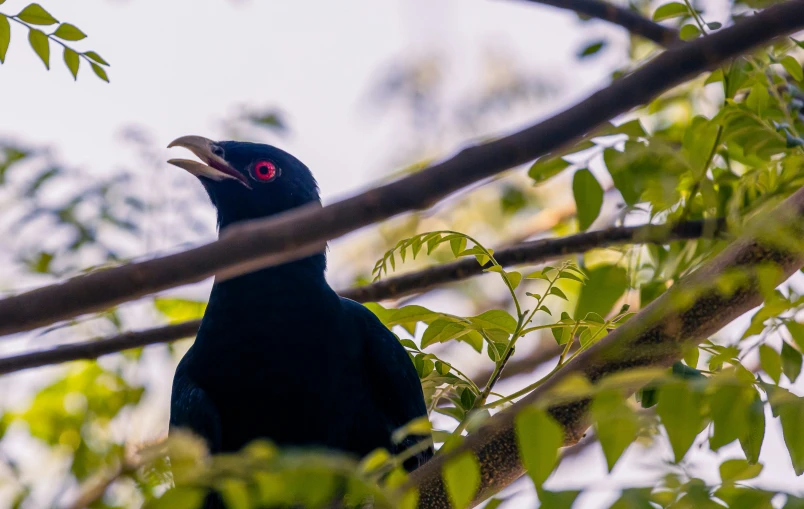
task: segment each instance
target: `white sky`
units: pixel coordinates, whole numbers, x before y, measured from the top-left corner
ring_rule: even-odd
[[[533,121],[576,100],[607,82],[609,73],[621,61],[622,32],[598,22],[580,24],[574,15],[515,1],[467,0],[343,0],[339,2],[288,0],[226,2],[222,0],[149,0],[60,2],[45,0],[41,2],[59,20],[75,23],[90,37],[73,45],[80,49],[94,49],[111,63],[111,85],[99,81],[84,64],[75,83],[62,63],[60,49],[52,44],[51,70],[48,74],[28,46],[26,32],[12,25],[12,41],[5,65],[0,66],[0,136],[51,148],[63,162],[104,174],[131,163],[131,151],[120,140],[121,129],[133,125],[144,127],[157,140],[156,151],[180,135],[198,134],[217,139],[222,133],[222,120],[239,111],[242,106],[279,107],[286,113],[293,134],[279,144],[307,163],[319,179],[325,200],[354,193],[381,178],[388,170],[388,156],[398,145],[397,117],[374,119],[364,106],[367,92],[388,66],[403,55],[439,53],[449,56],[449,81],[456,90],[472,89],[473,70],[484,48],[495,45],[513,53],[523,70],[538,70],[562,86],[553,102],[513,113],[503,128],[512,130],[526,120]],[[550,488],[579,487],[589,478],[604,492],[653,478],[641,463],[669,457],[665,450],[641,457],[641,449],[635,447],[618,467],[614,481],[604,476],[604,460],[596,446],[557,473]],[[804,485],[792,475],[778,432],[770,433],[764,457],[779,464],[762,475],[768,486],[780,488]],[[615,46],[599,57],[580,67],[574,57],[580,46],[608,34]],[[591,493],[575,506],[582,508],[600,507],[611,498]],[[28,1],[9,0],[0,6],[0,12],[17,13]],[[695,457],[714,471],[709,454]],[[529,507],[527,496],[507,507]],[[199,185],[188,176],[186,185]],[[160,373],[167,382],[173,373]],[[165,164],[165,172],[177,171]]]

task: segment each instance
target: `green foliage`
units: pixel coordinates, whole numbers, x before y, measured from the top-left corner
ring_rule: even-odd
[[[103,66],[110,65],[94,51],[78,52],[61,41],[79,41],[86,38],[86,34],[73,24],[67,23],[61,23],[39,4],[33,3],[25,7],[16,15],[0,13],[0,63],[5,63],[5,58],[11,39],[11,33],[9,20],[14,21],[27,29],[29,43],[34,52],[42,61],[47,69],[50,70],[50,42],[52,41],[63,47],[63,58],[66,66],[73,77],[77,79],[81,58],[90,64],[94,74],[104,81],[109,82],[107,73]],[[58,23],[57,29],[50,33],[46,33],[34,26],[50,26]]]

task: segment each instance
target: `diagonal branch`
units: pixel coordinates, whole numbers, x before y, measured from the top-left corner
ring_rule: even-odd
[[[225,231],[220,240],[179,253],[79,276],[65,282],[0,300],[0,336],[25,331],[82,314],[96,311],[172,287],[200,281],[213,275],[225,279],[299,258],[323,249],[326,242],[368,225],[404,212],[426,208],[459,189],[566,146],[590,133],[615,117],[647,102],[663,92],[759,45],[804,27],[804,0],[791,0],[774,6],[735,25],[689,43],[677,45],[661,54],[644,66],[561,113],[523,130],[487,143],[466,148],[453,157],[420,172],[325,207],[308,205],[271,218],[234,225]]]
[[[494,252],[498,263],[507,266],[543,262],[557,257],[586,252],[592,249],[637,243],[666,243],[678,240],[717,236],[723,233],[726,225],[723,219],[707,221],[687,221],[674,226],[664,225],[650,225],[634,227],[617,227],[559,238],[526,242]],[[92,359],[118,351],[177,340],[195,335],[200,325],[200,319],[178,324],[61,346],[50,349],[24,353],[0,359],[0,375],[31,368],[83,359]],[[473,257],[454,262],[436,266],[417,272],[380,281],[366,286],[348,289],[338,292],[341,296],[361,302],[378,301],[416,293],[441,284],[458,281],[482,274],[484,269]]]
[[[603,20],[621,26],[633,34],[639,35],[656,43],[661,46],[668,47],[680,42],[678,31],[661,25],[650,20],[633,11],[599,0],[524,0],[534,3],[538,3],[564,9],[571,10],[586,16]]]
[[[617,329],[574,359],[538,388],[510,408],[496,415],[482,428],[468,437],[461,446],[430,461],[412,474],[411,483],[420,489],[420,506],[429,509],[450,508],[441,473],[444,462],[455,455],[468,450],[473,452],[481,465],[481,484],[475,500],[475,504],[523,475],[524,469],[519,457],[514,422],[517,412],[528,406],[543,401],[559,383],[571,376],[580,374],[594,382],[605,376],[630,369],[650,366],[665,367],[680,359],[685,348],[702,341],[750,309],[763,302],[758,275],[762,267],[764,275],[774,275],[773,281],[764,281],[763,285],[776,287],[804,264],[804,252],[790,249],[791,239],[800,239],[804,231],[804,189],[800,189],[778,207],[757,217],[748,227],[744,236],[676,285]],[[583,400],[550,407],[550,413],[565,429],[567,446],[577,442],[588,426],[586,416],[589,400]],[[732,286],[728,294],[717,288],[727,277]],[[776,272],[769,271],[770,266],[776,267]]]

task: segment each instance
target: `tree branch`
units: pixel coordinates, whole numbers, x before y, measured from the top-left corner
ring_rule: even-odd
[[[585,252],[591,249],[634,243],[665,243],[677,240],[716,236],[723,233],[726,225],[723,219],[707,221],[688,221],[671,227],[666,225],[650,225],[634,227],[618,227],[553,239],[530,241],[494,252],[495,258],[504,266],[543,262],[556,257]],[[160,343],[170,342],[195,335],[200,325],[200,319],[178,324],[66,345],[50,349],[24,353],[0,359],[0,375],[31,368],[82,359],[92,359],[118,351]],[[482,274],[483,269],[473,257],[454,262],[436,266],[417,272],[338,292],[341,296],[361,302],[378,301],[416,293],[441,284],[458,281]]]
[[[525,473],[518,454],[514,425],[515,415],[525,407],[546,400],[557,385],[571,375],[580,374],[594,382],[607,375],[638,367],[667,367],[680,358],[686,346],[699,343],[750,309],[762,303],[762,295],[757,275],[758,267],[771,265],[778,268],[773,285],[778,285],[804,264],[804,252],[788,249],[792,240],[801,238],[804,233],[804,189],[800,189],[778,207],[754,219],[746,229],[746,235],[678,283],[624,324],[574,359],[538,388],[510,408],[492,417],[484,427],[467,437],[462,445],[449,453],[438,456],[413,473],[410,482],[420,489],[420,506],[429,509],[450,508],[441,474],[444,462],[455,455],[468,450],[473,452],[481,465],[481,483],[475,503],[506,486]],[[550,407],[550,413],[565,429],[567,446],[577,442],[588,426],[586,416],[589,400],[583,400]],[[731,277],[732,291],[726,295],[716,287],[723,277]],[[735,270],[746,277],[734,278]],[[781,245],[771,239],[788,242]]]
[[[609,22],[622,27],[632,33],[643,37],[665,47],[669,47],[681,41],[677,30],[660,25],[630,10],[616,6],[602,0],[524,0],[533,3],[538,3],[550,6],[574,11],[579,14]]]
[[[310,204],[274,217],[234,225],[222,233],[221,239],[183,252],[79,276],[65,282],[0,300],[0,336],[29,330],[85,313],[93,312],[175,286],[200,281],[212,275],[225,279],[299,258],[324,249],[325,242],[373,223],[410,210],[424,209],[461,188],[566,146],[592,132],[611,119],[649,101],[663,92],[761,44],[804,27],[804,0],[791,0],[769,8],[736,25],[688,43],[677,45],[661,54],[648,64],[597,92],[585,100],[545,121],[491,142],[466,148],[453,157],[420,172],[325,207]]]

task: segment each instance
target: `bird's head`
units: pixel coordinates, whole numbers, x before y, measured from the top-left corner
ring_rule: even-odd
[[[168,147],[183,147],[194,153],[201,160],[172,159],[167,162],[189,172],[200,179],[217,210],[219,227],[223,228],[235,222],[274,215],[310,203],[320,203],[319,193],[316,181],[307,167],[292,155],[270,145],[231,141],[215,142],[199,136],[184,136],[173,141]]]

